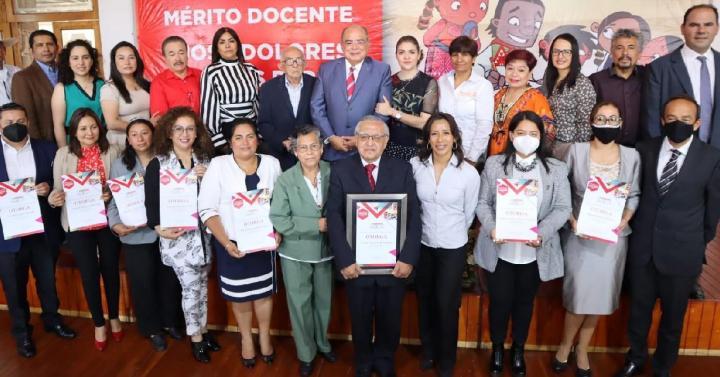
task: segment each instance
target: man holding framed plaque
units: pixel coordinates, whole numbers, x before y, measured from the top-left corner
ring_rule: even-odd
[[[381,119],[373,116],[366,116],[361,119],[355,129],[359,154],[335,163],[331,172],[329,195],[326,206],[329,238],[336,266],[346,283],[346,288],[351,315],[353,344],[355,349],[356,376],[369,376],[373,370],[381,376],[395,376],[394,354],[399,343],[401,313],[406,280],[418,262],[421,234],[420,211],[412,169],[408,163],[382,155],[389,137],[388,127]],[[369,226],[361,225],[368,219],[374,223]],[[375,325],[375,340],[373,344],[373,321]]]
[[[12,334],[16,339],[17,353],[25,358],[35,356],[36,350],[31,336],[30,315],[27,293],[28,271],[31,267],[36,280],[36,287],[42,309],[42,319],[46,330],[54,332],[61,338],[75,338],[75,332],[63,324],[62,318],[58,313],[59,302],[56,289],[55,268],[60,242],[60,234],[59,211],[50,207],[47,201],[53,179],[52,164],[56,150],[55,146],[45,141],[30,139],[28,135],[26,110],[16,103],[9,103],[0,107],[0,126],[2,130],[0,161],[0,183],[11,180],[32,179],[35,183],[33,192],[37,193],[44,231],[37,234],[9,238],[0,224],[0,276],[6,297],[12,324]],[[5,197],[6,189],[2,188],[0,192],[0,202]]]

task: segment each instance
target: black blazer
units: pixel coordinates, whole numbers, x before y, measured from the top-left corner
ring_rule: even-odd
[[[662,106],[671,97],[682,94],[695,97],[687,68],[684,63],[681,52],[682,46],[671,53],[657,59],[647,66],[646,81],[643,87],[643,103],[641,115],[641,134],[644,139],[661,136],[661,125],[660,118],[662,114]],[[715,104],[711,117],[712,121],[712,127],[710,135],[710,144],[720,149],[720,105],[720,80],[716,80],[713,88]],[[720,79],[720,53],[712,49],[714,60],[714,67],[707,67],[715,70],[715,77]],[[701,101],[696,98],[697,103]]]
[[[377,181],[375,191],[371,191],[366,173],[359,155],[354,155],[334,163],[331,170],[329,194],[326,204],[326,216],[328,224],[328,234],[336,268],[340,270],[355,263],[355,253],[346,240],[346,194],[389,193],[408,193],[407,207],[406,240],[398,256],[398,260],[416,266],[419,256],[421,233],[420,207],[416,191],[416,186],[411,165],[404,161],[384,156],[380,159]],[[388,277],[382,276],[377,279],[387,279]]]
[[[642,266],[652,260],[659,272],[668,275],[689,277],[698,275],[701,271],[706,246],[715,236],[720,210],[720,151],[702,142],[697,138],[693,138],[686,157],[676,179],[664,197],[659,196],[657,171],[659,155],[663,139],[659,137],[638,143],[637,148],[642,160],[642,193],[639,206],[633,219],[628,260],[631,266]]]
[[[39,184],[45,182],[50,186],[51,191],[53,187],[53,173],[52,166],[57,149],[55,145],[47,141],[36,139],[30,139],[31,145],[35,162],[36,174],[35,184]],[[60,222],[60,208],[50,208],[46,197],[39,197],[39,202],[45,230],[44,234],[50,247],[55,248],[59,247],[62,229]],[[20,238],[11,239],[6,241],[2,235],[2,226],[0,223],[0,252],[15,252],[19,251],[21,242]],[[0,148],[0,182],[5,182],[9,180],[5,162],[4,154]]]
[[[266,82],[260,87],[258,97],[259,108],[258,119],[258,128],[263,140],[262,151],[277,158],[280,162],[283,172],[293,166],[297,160],[294,155],[285,149],[282,142],[292,135],[298,126],[312,124],[310,109],[310,99],[316,78],[307,74],[303,74],[303,83],[300,100],[298,106],[297,116],[294,115],[288,92],[285,83],[285,75],[283,74]]]

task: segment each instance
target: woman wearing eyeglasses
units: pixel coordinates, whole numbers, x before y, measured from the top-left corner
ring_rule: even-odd
[[[577,40],[570,34],[564,33],[554,39],[550,47],[550,59],[543,78],[543,92],[548,98],[555,121],[556,137],[552,151],[553,156],[560,159],[564,157],[571,144],[590,141],[592,134],[590,124],[590,113],[596,101],[596,93],[590,80],[580,72],[581,67]]]
[[[234,29],[227,27],[221,27],[214,35],[212,45],[212,63],[203,70],[201,78],[201,117],[209,132],[217,154],[225,154],[228,149],[227,145],[230,137],[225,131],[229,123],[236,119],[245,118],[256,120],[257,116],[257,96],[260,83],[260,74],[256,67],[250,63],[245,61],[242,50],[242,43]]]
[[[567,360],[577,334],[578,338],[575,348],[577,368],[576,375],[582,377],[591,376],[587,349],[594,332],[599,316],[612,314],[617,308],[624,273],[628,237],[631,232],[628,224],[639,202],[640,188],[640,158],[637,150],[616,144],[616,140],[621,133],[622,120],[617,105],[611,102],[600,102],[593,108],[591,116],[593,139],[588,143],[578,143],[571,146],[566,157],[571,185],[573,211],[569,221],[571,231],[564,240],[564,252],[565,275],[563,289],[563,304],[566,309],[564,335],[551,366],[558,372],[564,371],[568,365]],[[619,236],[618,243],[612,244],[592,239],[577,233],[577,221],[588,181],[590,176],[598,176],[606,182],[616,180],[627,183],[630,188],[621,220],[616,229]]]
[[[310,125],[299,127],[292,139],[292,149],[298,158],[299,162],[280,176],[276,183],[272,200],[270,217],[277,231],[283,235],[283,242],[280,246],[279,251],[294,339],[300,364],[300,376],[312,375],[314,357],[319,353],[328,361],[334,362],[336,358],[327,337],[327,332],[330,314],[332,287],[332,260],[326,235],[327,229],[327,222],[324,215],[324,206],[327,199],[329,184],[330,164],[321,160],[323,149],[320,129],[316,126]]]

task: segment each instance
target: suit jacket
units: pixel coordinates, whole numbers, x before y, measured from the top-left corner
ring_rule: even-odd
[[[285,75],[283,74],[264,83],[259,89],[258,100],[259,105],[258,124],[259,131],[263,139],[264,151],[279,159],[283,172],[293,166],[297,160],[293,154],[285,149],[282,142],[292,135],[297,127],[308,124],[312,124],[312,119],[310,113],[310,100],[316,79],[308,74],[303,74],[303,84],[296,117],[294,113],[285,82]]]
[[[371,191],[366,173],[359,155],[355,155],[349,158],[335,162],[331,169],[329,194],[326,206],[326,214],[330,244],[335,260],[335,266],[339,270],[354,264],[356,260],[355,252],[348,243],[346,239],[346,195],[350,194],[391,193],[396,194],[407,193],[407,207],[406,238],[398,257],[399,261],[416,266],[419,258],[421,233],[420,206],[416,191],[416,186],[411,165],[404,161],[384,156],[380,159],[375,192]],[[359,277],[363,284],[371,284],[374,278],[381,283],[390,284],[396,279],[391,276]]]
[[[303,261],[317,261],[330,257],[326,234],[319,231],[319,219],[324,217],[325,207],[329,188],[330,166],[326,161],[320,161],[320,179],[323,205],[318,208],[304,178],[299,162],[279,176],[275,184],[271,203],[270,218],[276,230],[283,235],[283,241],[279,249],[280,255]]]
[[[547,162],[549,169],[549,173],[542,164],[538,162],[543,190],[542,199],[538,216],[538,232],[542,239],[542,244],[537,250],[537,262],[540,278],[543,282],[564,276],[563,256],[561,248],[561,242],[558,231],[569,219],[571,212],[571,193],[568,178],[568,170],[564,162],[548,157]],[[490,234],[495,227],[496,205],[496,180],[500,178],[512,178],[512,163],[508,167],[507,175],[503,169],[504,155],[498,155],[487,158],[481,178],[480,196],[476,213],[479,220],[482,224],[474,252],[476,263],[487,271],[494,272],[497,265],[500,246],[493,241]]]
[[[35,183],[48,183],[51,189],[53,188],[53,172],[52,170],[53,162],[56,152],[56,146],[43,140],[30,139],[35,164],[36,174]],[[46,197],[38,196],[42,216],[45,230],[44,234],[50,248],[59,248],[61,232],[59,218],[60,214],[59,209],[50,208]],[[0,223],[0,252],[15,252],[19,251],[21,243],[21,238],[16,238],[8,240],[4,240],[2,230],[2,226]],[[6,167],[4,153],[0,149],[0,182],[4,182],[9,180]]]
[[[55,143],[51,105],[51,99],[53,91],[53,86],[37,62],[33,61],[30,65],[13,76],[12,87],[12,95],[13,101],[21,105],[26,109],[29,123],[28,131],[31,139],[40,139]]]
[[[641,121],[642,128],[641,133],[645,139],[661,136],[660,120],[662,113],[662,106],[671,97],[682,94],[694,96],[689,74],[683,60],[680,47],[671,53],[655,60],[648,67],[644,89],[644,103]],[[715,101],[712,114],[712,127],[710,135],[710,144],[720,149],[720,98],[720,53],[712,49],[714,56],[715,81],[713,97]],[[701,101],[696,98],[697,103]]]
[[[389,101],[392,97],[392,87],[390,79],[390,67],[385,63],[368,58],[363,61],[360,71],[356,76],[354,93],[350,101],[347,100],[345,58],[341,58],[324,63],[320,67],[313,91],[311,102],[311,113],[314,124],[320,127],[324,138],[335,135],[342,136],[353,136],[356,125],[363,116],[375,115],[385,120],[388,118],[375,113],[375,107],[377,103],[382,101],[385,96]],[[340,152],[328,146],[325,150],[325,159],[332,161],[341,159],[357,152]]]
[[[659,154],[664,138],[659,137],[636,144],[642,160],[642,194],[637,211],[632,220],[633,227],[627,261],[633,266],[642,266],[652,261],[660,273],[669,275],[690,277],[698,275],[701,271],[706,245],[715,237],[720,209],[720,152],[694,137],[679,173],[667,192],[663,197],[659,196],[657,171]]]

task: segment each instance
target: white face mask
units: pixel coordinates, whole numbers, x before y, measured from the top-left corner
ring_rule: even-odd
[[[529,135],[524,135],[520,136],[513,137],[513,145],[516,150],[520,153],[527,156],[535,152],[538,148],[540,143],[539,139]]]

